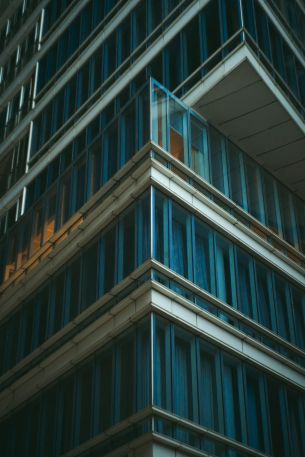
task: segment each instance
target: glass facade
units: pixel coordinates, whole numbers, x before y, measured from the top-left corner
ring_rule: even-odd
[[[284,388],[271,376],[264,374],[247,363],[244,363],[212,344],[187,332],[178,326],[158,317],[154,320],[155,326],[154,340],[155,350],[154,368],[155,404],[160,408],[165,409],[207,428],[243,443],[266,454],[280,456],[285,448],[285,455],[294,455],[295,443],[301,444],[300,439],[295,439],[295,435],[301,436],[304,425],[304,400],[298,392],[288,386]],[[158,419],[156,426],[159,433],[173,437],[179,441],[216,456],[232,456],[247,455],[246,451],[241,454],[237,450],[227,449],[219,444],[216,438],[208,440],[198,436],[186,427],[177,427]],[[298,447],[297,455],[302,455],[305,447]],[[292,398],[298,402],[298,408],[293,402]],[[296,415],[298,419],[298,424],[293,420]]]
[[[28,455],[49,456],[61,455],[89,440],[148,407],[153,407],[153,417],[139,428],[139,435],[152,430],[160,434],[177,440],[194,448],[220,457],[241,455],[236,443],[244,444],[243,455],[249,455],[255,449],[266,455],[280,456],[284,448],[286,455],[301,456],[304,452],[303,436],[305,396],[294,388],[280,383],[275,377],[261,371],[249,363],[241,360],[203,338],[196,336],[178,325],[156,315],[151,315],[144,320],[132,325],[128,330],[97,350],[88,358],[59,379],[28,404],[0,423],[1,442],[6,456],[24,455],[24,442],[27,442]],[[178,416],[187,421],[177,427],[176,420]],[[127,427],[125,441],[134,437]],[[162,415],[163,410],[172,413],[165,419]],[[222,441],[221,435],[228,437],[232,442]],[[199,424],[195,432],[191,424]],[[215,432],[212,436],[207,434],[208,429]],[[151,397],[151,385],[155,388]],[[58,439],[53,440],[54,433]]]
[[[148,259],[150,255],[150,194],[142,196],[137,204],[126,210],[117,220],[113,220],[102,232],[99,237],[91,241],[90,245],[86,247],[37,291],[34,295],[24,302],[19,308],[0,328],[0,345],[1,349],[0,368],[1,375],[13,367],[63,328],[77,316],[102,297]],[[47,233],[52,224],[50,220],[45,232]],[[38,240],[39,234],[33,240],[33,245]],[[35,229],[37,234],[37,223]],[[127,245],[128,249],[123,248]]]
[[[92,353],[89,359],[81,363],[43,392],[33,401],[26,406],[20,409],[6,421],[0,423],[1,446],[5,456],[9,457],[26,456],[46,456],[50,457],[63,454],[96,436],[151,404],[150,390],[150,329],[148,319],[134,325],[107,345]]]
[[[1,362],[1,372],[5,373],[55,334],[65,327],[77,316],[109,292],[149,259],[154,259],[211,295],[194,297],[178,283],[169,283],[170,275],[163,277],[152,273],[152,277],[207,311],[300,365],[305,367],[305,356],[295,348],[305,350],[305,293],[301,288],[294,285],[291,280],[281,274],[214,228],[207,222],[192,213],[158,190],[150,189],[137,203],[127,210],[102,231],[101,235],[93,241],[38,290],[36,294],[25,301],[0,327],[0,346],[6,350]],[[281,338],[274,341],[259,326],[264,327]],[[246,324],[239,313],[243,314],[259,325]],[[218,309],[213,303],[212,296],[218,298],[222,304]],[[36,244],[39,235],[31,243]],[[294,346],[285,346],[286,341]],[[34,228],[37,234],[37,223]]]
[[[300,252],[305,253],[305,203],[286,188],[238,147],[194,111],[181,102],[166,89],[153,80],[151,84],[146,84],[127,102],[119,97],[96,117],[27,187],[23,216],[16,216],[12,227],[6,224],[7,215],[2,218],[3,238],[0,248],[2,255],[0,262],[0,280],[5,281],[29,259],[102,187],[142,148],[150,142],[153,149],[155,143],[173,157],[187,166],[206,182],[210,184],[230,200]],[[16,152],[17,167],[14,162],[7,160],[7,166],[19,170],[25,166],[26,138]],[[17,181],[13,172],[7,181],[7,188]],[[226,208],[231,213],[231,207]]]
[[[221,133],[208,107],[205,120],[205,96],[216,92],[214,77],[242,53],[254,67],[263,93],[272,93],[272,108],[287,102],[286,120],[280,124],[285,150],[303,164],[303,152],[287,144],[294,119],[303,120],[305,96],[304,31],[305,11],[298,0],[205,0],[72,0],[16,0],[0,13],[0,445],[4,457],[111,457],[149,457],[175,453],[220,457],[303,457],[305,450],[305,202],[286,176],[277,180],[273,165],[268,170],[251,157],[265,155],[261,141],[252,150],[243,139],[247,113],[234,118],[239,133]],[[241,85],[251,92],[253,81],[240,61],[233,72]],[[236,102],[231,73],[224,82],[230,84],[230,96]],[[200,106],[200,115],[178,97],[193,100],[192,106]],[[207,92],[198,100],[202,87]]]

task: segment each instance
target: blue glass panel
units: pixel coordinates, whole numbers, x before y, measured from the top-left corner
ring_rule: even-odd
[[[181,208],[177,205],[173,204],[172,207],[172,224],[171,243],[171,247],[170,266],[173,270],[182,275],[188,278],[190,273],[188,266],[189,257],[188,254],[188,249],[190,246],[188,228],[188,221],[189,217],[188,213]]]
[[[254,372],[250,370],[247,370],[246,377],[246,398],[247,416],[248,438],[248,443],[250,446],[263,451],[265,450],[264,445],[264,436],[263,425],[264,423],[262,419],[264,413],[262,403],[263,396],[262,391],[262,385],[259,374]]]
[[[205,348],[205,344],[200,344],[200,350],[199,367],[198,378],[199,400],[199,406],[200,424],[208,428],[219,431],[219,401],[217,389],[216,366],[216,353],[210,352]]]
[[[251,318],[257,320],[256,302],[255,291],[254,271],[253,258],[242,250],[238,248],[236,250],[237,282],[238,306],[241,312],[242,312]]]
[[[273,300],[271,278],[270,272],[265,267],[258,263],[256,265],[257,294],[258,318],[260,323],[270,329],[275,328],[275,326],[272,322],[272,318]],[[273,320],[274,323],[274,317]]]
[[[245,157],[244,161],[245,169],[248,203],[248,210],[255,218],[264,223],[265,219],[263,204],[262,189],[261,184],[260,171],[258,165],[252,160]]]
[[[189,419],[193,419],[193,403],[195,399],[194,396],[192,374],[194,371],[194,367],[192,367],[191,341],[189,337],[185,338],[181,337],[177,331],[175,335],[174,372],[174,412],[181,416]]]
[[[93,404],[94,400],[92,392],[93,382],[93,366],[92,362],[80,371],[78,382],[78,409],[77,413],[78,425],[78,429],[77,433],[78,443],[82,443],[90,438],[92,434],[92,416]]]
[[[212,291],[212,280],[211,276],[214,268],[212,243],[213,241],[212,234],[208,226],[196,219],[195,224],[195,233],[194,266],[194,273],[195,277],[194,282],[200,287],[210,292]]]
[[[113,362],[114,364],[113,352],[111,348],[105,350],[97,356],[96,366],[95,393],[95,427],[96,433],[103,431],[110,427],[114,419],[113,411],[114,413],[114,392],[113,388],[114,382],[113,375],[114,377],[114,369]]]
[[[235,278],[234,271],[233,246],[229,241],[217,235],[216,238],[216,257],[215,261],[216,271],[217,296],[222,300],[232,306],[236,305],[235,295],[234,276]]]
[[[245,182],[245,178],[243,164],[242,155],[238,147],[228,140],[227,145],[228,163],[229,185],[230,189],[229,193],[231,199],[235,202],[241,207],[247,210],[246,187]]]
[[[202,123],[194,116],[191,115],[190,120],[190,138],[191,156],[190,160],[192,169],[203,178],[208,180],[209,176],[208,163],[208,155],[207,134],[207,130],[206,126]]]
[[[95,301],[97,297],[97,285],[98,263],[98,243],[96,242],[86,249],[82,259],[82,283],[81,281],[82,289],[82,299],[80,305],[80,309],[83,310]]]
[[[116,420],[120,421],[133,414],[135,410],[136,383],[134,382],[135,372],[135,343],[134,338],[130,336],[131,337],[126,337],[119,341],[116,352],[117,360],[117,368],[116,389],[115,402]]]

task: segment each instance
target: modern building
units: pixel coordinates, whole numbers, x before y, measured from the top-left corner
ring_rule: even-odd
[[[14,0],[1,3],[0,28],[0,448],[2,457],[184,457],[188,456],[245,457],[303,457],[305,453],[305,5],[300,0]]]

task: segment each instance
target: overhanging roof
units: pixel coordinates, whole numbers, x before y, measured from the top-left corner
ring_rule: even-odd
[[[305,124],[297,110],[284,94],[246,45],[244,45],[223,62],[190,92],[183,98],[186,103],[193,106],[198,112],[215,125],[274,175],[305,200]]]

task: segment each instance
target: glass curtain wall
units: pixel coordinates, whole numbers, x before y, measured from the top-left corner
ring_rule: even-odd
[[[181,102],[166,89],[153,80],[152,85],[152,137],[153,141],[178,160],[182,162],[215,187],[226,196],[251,215],[294,247],[305,253],[305,203],[290,191],[222,134],[210,125],[194,111]]]
[[[299,287],[294,286],[292,282],[265,264],[261,260],[220,233],[203,220],[181,206],[158,190],[154,190],[153,211],[153,258],[180,275],[216,297],[231,307],[243,313],[260,324],[301,349],[305,349],[305,335],[301,329],[305,330],[305,292]],[[220,311],[218,316],[231,324],[229,317]]]
[[[23,457],[27,456],[44,457],[53,457],[65,454],[72,449],[77,447],[94,437],[103,433],[111,427],[123,421],[137,412],[144,409],[151,404],[151,349],[150,320],[148,318],[130,326],[126,332],[112,339],[110,343],[91,354],[88,359],[79,363],[68,373],[61,377],[49,387],[24,406],[13,412],[8,418],[1,421],[0,426],[1,452],[7,457]]]
[[[125,210],[120,216],[115,219],[87,246],[57,273],[52,276],[35,294],[21,304],[15,312],[2,323],[0,330],[0,375],[5,373],[34,351],[51,337],[69,324],[81,313],[121,282],[150,257],[150,233],[151,229],[150,214],[150,191],[148,191],[134,204]]]
[[[43,246],[47,243],[60,228],[100,189],[122,168],[127,164],[130,160],[150,139],[149,125],[150,121],[149,98],[149,84],[145,84],[131,99],[114,113],[113,106],[109,106],[96,117],[85,130],[80,133],[27,187],[26,192],[25,207],[22,217],[9,229],[6,225],[6,233],[0,234],[0,250],[2,254],[0,258],[0,283],[6,280]],[[15,180],[15,172],[10,178]],[[10,160],[7,165],[12,165]]]
[[[290,456],[302,456],[305,451],[305,443],[301,432],[305,425],[305,396],[296,389],[277,380],[261,370],[231,355],[221,348],[158,316],[154,316],[154,404],[159,407],[246,445],[261,452],[275,457]],[[170,420],[158,419],[156,423],[157,432],[219,457],[237,457],[248,453],[223,447],[215,438],[204,439],[192,430],[174,425]]]
[[[126,331],[98,349],[87,359],[80,362],[69,372],[59,377],[53,384],[1,421],[0,434],[3,451],[7,457],[42,456],[54,457],[64,454],[95,437],[108,435],[107,431],[114,425],[122,423],[125,439],[113,436],[108,452],[114,449],[117,439],[121,445],[150,430],[218,457],[240,457],[241,451],[235,445],[241,442],[245,447],[241,455],[248,456],[247,447],[275,457],[282,457],[284,448],[286,457],[300,457],[304,454],[305,446],[303,434],[305,411],[305,397],[296,387],[280,380],[257,367],[232,355],[226,350],[201,336],[195,335],[188,330],[157,315],[151,315],[145,319],[132,324]],[[125,420],[152,405],[158,409],[145,414],[150,420],[145,427],[141,426],[137,434],[130,433],[130,422]],[[162,418],[162,409],[174,415]],[[188,421],[184,423],[177,423],[177,416]],[[222,442],[221,435],[233,441]],[[217,432],[207,437],[206,431]],[[194,429],[192,423],[204,428]]]

